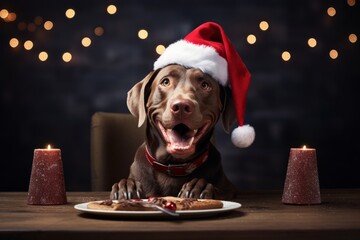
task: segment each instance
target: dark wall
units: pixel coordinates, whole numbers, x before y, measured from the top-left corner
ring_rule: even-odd
[[[223,156],[225,170],[231,180],[242,190],[278,188],[283,187],[290,148],[305,145],[317,148],[320,183],[323,188],[360,187],[359,161],[359,78],[359,42],[353,43],[348,42],[348,35],[353,32],[359,37],[359,3],[350,8],[345,1],[287,1],[283,0],[263,1],[139,1],[23,1],[1,1],[0,10],[5,8],[17,14],[17,19],[11,23],[0,19],[0,59],[1,69],[0,92],[1,150],[0,191],[27,191],[31,169],[33,150],[50,143],[62,150],[65,178],[67,190],[90,190],[90,118],[96,111],[126,112],[126,92],[149,72],[158,56],[153,49],[159,44],[167,45],[183,37],[194,28],[206,21],[215,21],[221,24],[234,44],[252,74],[252,80],[247,100],[246,122],[254,126],[257,134],[255,143],[249,149],[236,149],[230,142],[230,137],[224,133],[220,127],[216,131],[219,148]],[[18,29],[19,22],[32,23],[37,16],[54,22],[54,30],[46,31],[39,25],[34,32]],[[28,39],[34,41],[34,48],[28,51],[21,46],[12,49],[8,43],[12,37],[17,37],[21,43]],[[148,29],[149,37],[145,40],[138,39],[137,33],[140,28]],[[106,6],[114,2],[118,9],[115,15],[106,14]],[[71,7],[77,11],[74,19],[65,18],[64,11]],[[62,62],[61,55],[66,51],[72,52],[73,58],[69,63]],[[40,62],[37,56],[40,51],[47,51],[50,58],[45,62]],[[262,20],[269,21],[270,27],[265,33],[257,27]],[[85,35],[92,39],[91,47],[85,48],[81,45],[81,40]],[[307,46],[308,37],[316,37],[318,44],[314,49]],[[256,34],[257,40],[252,46],[245,41],[248,34]],[[291,53],[291,61],[286,62],[281,59],[281,53],[286,50]],[[329,17],[325,12],[331,5],[338,11],[334,17]],[[104,34],[98,38],[93,31],[96,26],[104,27]],[[334,60],[329,58],[328,52],[336,48],[340,56]]]

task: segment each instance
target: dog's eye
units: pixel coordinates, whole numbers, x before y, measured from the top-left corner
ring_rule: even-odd
[[[210,84],[206,81],[202,81],[200,84],[200,85],[203,90],[207,90],[207,91],[211,90],[211,88]]]
[[[170,80],[167,78],[163,79],[160,83],[161,85],[166,87],[170,85]]]

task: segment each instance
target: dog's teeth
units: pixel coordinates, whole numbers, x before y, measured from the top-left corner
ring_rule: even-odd
[[[198,131],[198,129],[195,129],[193,131],[195,135]]]
[[[194,138],[195,137],[192,137],[189,143],[188,147],[189,147],[193,144]]]

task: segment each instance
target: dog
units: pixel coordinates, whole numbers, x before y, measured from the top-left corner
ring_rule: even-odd
[[[110,195],[110,199],[122,199],[145,198],[152,196],[172,196],[198,198],[232,199],[236,191],[236,187],[229,181],[223,170],[220,154],[211,141],[216,123],[221,119],[225,131],[229,133],[229,128],[236,118],[231,99],[231,91],[226,87],[222,86],[209,75],[196,68],[189,68],[176,64],[171,64],[148,74],[142,81],[135,84],[128,93],[127,104],[131,114],[137,117],[139,126],[146,124],[146,138],[143,144],[138,148],[131,166],[129,177],[113,184]]]

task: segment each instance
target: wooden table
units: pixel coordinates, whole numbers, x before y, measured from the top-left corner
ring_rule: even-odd
[[[323,202],[321,205],[301,206],[285,205],[281,203],[281,191],[265,191],[241,193],[236,200],[242,204],[242,208],[229,213],[208,218],[194,219],[175,219],[171,220],[151,219],[127,219],[94,217],[90,215],[81,213],[73,208],[74,204],[108,198],[108,192],[67,192],[68,204],[55,206],[39,206],[27,205],[26,200],[27,192],[0,192],[0,239],[82,239],[86,240],[95,239],[109,240],[114,239],[165,239],[169,240],[184,239],[282,239],[360,239],[360,189],[337,189],[335,190],[322,190],[322,198]]]

